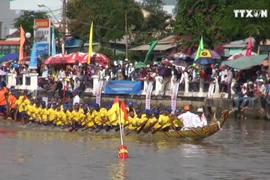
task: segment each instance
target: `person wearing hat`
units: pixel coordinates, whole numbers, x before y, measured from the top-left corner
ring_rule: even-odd
[[[78,94],[78,90],[74,90],[73,93],[73,104],[74,106],[77,102],[79,105],[81,100]]]
[[[199,127],[200,120],[199,116],[195,114],[190,112],[190,106],[185,106],[184,109],[184,113],[178,116],[178,119],[182,121],[183,125],[183,129],[185,130]]]
[[[204,114],[203,109],[204,108],[198,108],[196,112],[198,115],[200,119],[199,127],[202,127],[207,126],[207,121]]]
[[[161,115],[159,116],[158,123],[154,128],[155,129],[159,128],[163,130],[164,131],[169,131],[171,128],[171,122],[170,117],[171,109],[169,107],[165,107],[163,110]]]

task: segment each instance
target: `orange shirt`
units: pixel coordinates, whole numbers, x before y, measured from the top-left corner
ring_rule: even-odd
[[[10,108],[16,108],[16,103],[17,99],[13,94],[9,94],[8,98],[8,102],[10,106]]]
[[[7,88],[3,87],[3,88],[0,92],[0,105],[6,105],[7,104],[6,97],[6,93],[8,92]]]

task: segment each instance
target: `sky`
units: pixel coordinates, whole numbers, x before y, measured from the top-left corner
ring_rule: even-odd
[[[53,10],[61,8],[62,4],[61,0],[10,0],[10,9],[13,10],[48,10],[45,8],[40,8],[36,5],[39,3],[46,5],[48,7]]]

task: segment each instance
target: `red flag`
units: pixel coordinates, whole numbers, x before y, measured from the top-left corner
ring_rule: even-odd
[[[126,108],[124,101],[125,100],[122,100],[120,110],[121,108],[121,110],[123,114],[123,119],[127,121],[128,121],[128,116]]]
[[[20,40],[19,55],[19,61],[24,58],[24,50],[25,36],[25,32],[23,28],[22,27],[21,25],[20,28]]]
[[[252,40],[250,36],[248,42],[248,43],[246,51],[246,56],[251,56],[252,54],[251,52],[252,48]]]

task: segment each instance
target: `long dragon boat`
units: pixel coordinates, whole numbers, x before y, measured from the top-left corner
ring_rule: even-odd
[[[150,136],[156,139],[170,138],[177,139],[182,139],[187,138],[195,140],[198,140],[203,139],[212,135],[216,133],[221,130],[231,112],[230,110],[226,110],[222,112],[222,115],[220,120],[207,126],[199,128],[195,128],[186,130],[172,131],[165,132],[161,131],[157,131],[155,134],[147,133],[140,132],[142,133],[137,134],[135,130],[135,133],[131,133],[130,136]],[[0,133],[9,133],[12,128],[13,130],[14,126],[13,125],[21,129],[26,129],[30,128],[31,130],[40,131],[59,131],[57,132],[64,131],[64,132],[69,130],[65,129],[62,129],[57,127],[53,127],[43,126],[32,124],[22,125],[18,125],[18,123],[11,123],[7,124],[2,124],[2,128],[0,128]],[[114,130],[111,130],[107,132],[103,130],[98,130],[98,134],[97,131],[84,131],[82,132],[80,129],[74,133],[88,133],[100,136],[119,136],[119,132],[115,132]],[[14,130],[11,131],[14,132]]]

